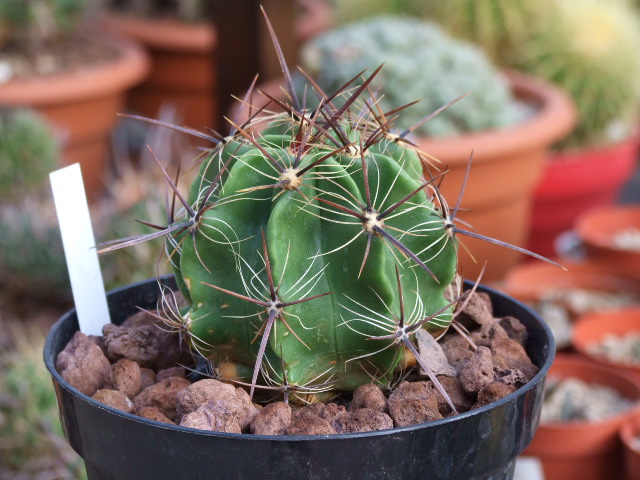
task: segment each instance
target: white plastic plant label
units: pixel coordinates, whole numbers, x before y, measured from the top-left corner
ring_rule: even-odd
[[[101,335],[102,326],[110,321],[103,279],[100,268],[90,216],[80,165],[76,163],[50,173],[50,179],[64,250],[80,331],[88,335]]]

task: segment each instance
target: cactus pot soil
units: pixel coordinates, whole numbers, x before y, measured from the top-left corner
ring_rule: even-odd
[[[98,402],[71,386],[55,368],[56,358],[79,328],[75,311],[68,312],[51,328],[45,347],[45,363],[53,378],[65,435],[71,445],[84,459],[90,480],[164,478],[178,479],[223,478],[242,479],[260,477],[276,479],[324,479],[331,478],[354,479],[425,479],[509,479],[513,477],[516,458],[530,442],[538,426],[546,374],[553,360],[555,348],[553,337],[544,322],[524,305],[496,291],[480,286],[480,290],[487,293],[491,300],[495,317],[513,316],[520,320],[528,332],[524,347],[529,357],[540,370],[525,385],[497,401],[441,420],[404,427],[363,433],[309,436],[269,436],[205,431],[171,425],[122,412]],[[118,324],[137,311],[137,307],[155,308],[159,291],[158,281],[150,280],[111,292],[108,299],[113,323]],[[171,278],[162,281],[171,285]]]

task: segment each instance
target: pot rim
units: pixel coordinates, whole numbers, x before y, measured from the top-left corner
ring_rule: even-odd
[[[443,162],[452,165],[467,165],[470,152],[474,151],[474,162],[478,161],[482,162],[484,157],[491,159],[511,155],[515,152],[527,151],[538,145],[549,146],[566,135],[573,129],[577,117],[575,105],[569,96],[560,88],[541,78],[513,70],[504,70],[503,72],[516,98],[536,107],[533,114],[517,124],[499,129],[486,130],[464,133],[456,136],[437,138],[418,136],[416,140],[419,147]]]
[[[574,354],[565,354],[561,353],[556,356],[556,361],[565,362],[570,364],[583,366],[588,369],[595,370],[612,375],[635,387],[637,394],[635,399],[631,399],[635,404],[630,409],[595,422],[585,421],[549,422],[540,422],[539,428],[551,431],[564,432],[569,432],[575,430],[597,430],[601,428],[605,425],[617,424],[622,422],[636,411],[640,412],[640,381],[634,379],[630,379],[628,375],[615,367],[606,364],[602,364],[590,358]],[[548,378],[553,378],[555,372],[549,372]],[[616,389],[605,385],[608,388]]]
[[[114,12],[106,12],[104,21],[107,27],[130,37],[154,49],[172,51],[187,51],[201,53],[208,53],[216,47],[218,41],[216,29],[208,21],[198,22],[185,22],[168,18],[146,18]]]
[[[0,85],[0,103],[18,105],[25,104],[35,106],[44,106],[69,102],[79,102],[87,98],[100,97],[116,92],[126,90],[144,79],[149,71],[150,67],[150,62],[147,54],[138,44],[125,38],[101,32],[90,37],[97,42],[111,47],[118,51],[115,59],[94,66],[75,69],[69,72],[64,72],[32,78],[21,79],[15,79]]]
[[[355,433],[344,433],[328,435],[258,435],[208,431],[168,424],[148,419],[118,410],[97,401],[74,388],[63,379],[55,367],[51,331],[47,336],[44,347],[44,362],[49,372],[54,378],[56,383],[62,385],[73,394],[96,407],[123,418],[136,422],[152,425],[165,430],[174,430],[197,435],[219,437],[235,440],[249,439],[259,441],[276,441],[280,442],[295,441],[317,441],[344,440],[382,436],[392,433],[410,432],[433,426],[437,427],[473,416],[480,415],[496,407],[510,402],[514,397],[519,396],[531,389],[535,388],[539,381],[543,381],[555,357],[555,340],[548,325],[542,320],[540,316],[518,300],[487,286],[480,284],[477,289],[507,299],[524,310],[530,311],[533,317],[539,320],[539,326],[549,341],[549,348],[548,355],[544,363],[539,366],[539,372],[525,385],[499,400],[473,410],[439,420],[410,426],[369,432]],[[109,294],[117,293],[127,289],[139,286],[149,281],[145,280],[112,290]],[[57,327],[69,317],[75,315],[75,308],[67,312],[52,326],[51,330]],[[162,276],[158,281],[167,281],[171,279],[172,275]],[[466,285],[471,285],[469,281],[465,281]]]

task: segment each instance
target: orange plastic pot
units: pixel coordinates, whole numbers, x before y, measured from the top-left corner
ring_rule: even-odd
[[[630,177],[634,169],[638,145],[638,136],[632,136],[621,142],[597,149],[558,152],[550,155],[546,161],[542,177],[535,190],[530,237],[528,241],[528,248],[546,256],[555,256],[555,243],[558,236],[574,227],[574,223],[581,214],[599,206],[611,204],[616,200],[621,188]]]
[[[620,439],[623,445],[624,467],[626,476],[626,480],[640,480],[640,411],[636,411],[630,417],[620,428]]]
[[[640,334],[640,306],[631,310],[631,308],[591,314],[580,317],[574,325],[572,341],[574,348],[581,354],[594,360],[608,365],[630,375],[635,375],[640,381],[640,364],[634,364],[618,362],[593,352],[592,348],[603,341],[607,335],[623,336],[634,332]]]
[[[611,205],[590,210],[581,215],[576,222],[576,233],[583,244],[588,257],[601,264],[611,271],[640,280],[640,249],[634,250],[626,250],[615,246],[615,236],[626,230],[631,229],[640,232],[640,205]]]
[[[162,105],[170,105],[175,108],[181,123],[197,129],[204,129],[214,126],[218,115],[218,107],[215,95],[217,80],[216,70],[213,68],[217,37],[214,27],[208,23],[188,23],[167,19],[148,19],[122,15],[110,14],[105,21],[108,27],[137,41],[147,50],[151,59],[151,69],[147,80],[131,91],[127,97],[127,106],[140,115],[156,118]]]
[[[503,290],[512,296],[524,302],[538,301],[543,295],[554,290],[575,289],[591,290],[609,292],[628,292],[640,294],[640,282],[617,275],[605,266],[589,261],[579,262],[558,260],[567,269],[566,271],[552,265],[540,262],[526,262],[515,267],[506,275],[503,284]]]
[[[470,156],[473,151],[473,162],[461,206],[470,212],[459,215],[479,233],[524,248],[529,235],[533,192],[542,174],[549,146],[566,135],[574,127],[575,115],[573,104],[563,91],[541,80],[510,71],[508,78],[513,92],[517,98],[534,107],[536,113],[525,121],[505,129],[469,133],[449,138],[416,138],[416,144],[423,150],[441,161],[443,166],[449,170],[440,189],[446,198],[453,201],[459,197]],[[487,265],[483,280],[488,281],[501,279],[516,264],[523,258],[522,254],[479,240],[460,237],[477,261],[461,253],[462,270],[467,278],[474,278],[479,274],[485,261]]]
[[[631,410],[598,422],[575,421],[571,422],[542,423],[528,448],[523,452],[523,456],[532,456],[541,460],[545,480],[566,480],[570,479],[591,480],[608,480],[621,478],[622,472],[622,446],[618,433],[619,428],[630,418]],[[549,372],[549,378],[577,378],[589,383],[604,386],[615,390],[624,396],[637,402],[640,398],[640,381],[629,377],[617,369],[574,355],[558,354]]]
[[[92,200],[97,200],[104,188],[103,177],[109,150],[111,131],[117,120],[117,113],[123,111],[126,91],[145,77],[148,71],[148,58],[142,49],[128,40],[117,39],[100,34],[94,41],[106,44],[118,52],[112,61],[71,71],[36,78],[16,79],[0,85],[0,105],[10,105],[25,106],[36,110],[49,120],[62,141],[62,164],[80,163],[88,196]]]

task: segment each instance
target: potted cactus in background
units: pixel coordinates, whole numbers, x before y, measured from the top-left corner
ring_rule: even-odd
[[[133,43],[120,39],[116,40],[87,25],[95,5],[95,0],[34,0],[30,1],[4,1],[0,8],[0,104],[34,108],[46,117],[54,127],[62,143],[62,161],[66,163],[80,162],[85,173],[87,188],[92,200],[97,199],[102,191],[103,174],[107,159],[110,132],[116,121],[115,114],[122,108],[125,91],[145,77],[147,66],[145,54]]]
[[[543,9],[538,2],[479,2],[456,0],[449,2],[435,2],[425,10],[429,16],[455,35],[472,40],[487,50],[500,65],[521,70],[542,77],[564,89],[575,102],[578,114],[577,126],[568,137],[557,143],[545,166],[545,171],[536,190],[529,247],[547,256],[555,255],[555,241],[559,234],[570,229],[578,216],[588,209],[614,201],[621,187],[631,174],[637,150],[637,119],[640,106],[640,92],[637,81],[640,67],[633,61],[640,46],[640,24],[637,11],[627,2],[611,2],[596,0],[573,1],[561,0],[546,2]]]
[[[250,111],[248,122],[231,121],[230,135],[205,134],[166,124],[213,142],[188,192],[183,195],[157,153],[157,161],[172,192],[166,225],[150,224],[154,232],[111,243],[101,249],[107,252],[162,237],[180,294],[171,279],[153,280],[109,295],[113,324],[105,325],[103,344],[108,356],[133,339],[134,323],[160,339],[156,350],[181,343],[206,364],[209,377],[190,385],[186,379],[164,378],[175,393],[163,397],[170,403],[185,395],[178,411],[135,411],[124,399],[116,408],[97,402],[109,395],[123,399],[124,389],[103,393],[116,380],[102,350],[79,331],[75,312],[69,312],[52,329],[45,347],[45,359],[59,394],[61,413],[70,443],[85,458],[89,478],[211,478],[212,464],[219,475],[246,479],[260,473],[277,478],[512,478],[516,457],[532,438],[538,421],[545,375],[553,358],[553,340],[547,327],[525,307],[483,286],[464,290],[459,271],[456,216],[438,188],[441,172],[426,180],[422,175],[427,154],[394,128],[396,110],[377,109],[378,95],[368,88],[381,70],[374,71],[359,88],[346,86],[327,97],[311,82],[305,92],[321,96],[319,108],[307,108],[307,95],[298,96],[281,54],[289,99],[254,109],[251,89],[241,104]],[[434,408],[428,415],[411,395],[397,403],[409,406],[409,419],[394,418],[380,431],[350,430],[335,417],[334,423],[313,413],[330,408],[316,402],[366,385],[378,392],[401,390],[413,364],[423,374]],[[299,420],[334,429],[297,430],[288,425],[266,437],[238,433],[270,408],[257,412],[251,402],[277,396],[284,411],[292,404],[314,404],[297,414]],[[198,388],[216,384],[244,401],[235,415]],[[105,381],[72,386],[89,375],[85,359],[76,352],[93,350]],[[462,355],[448,361],[436,345],[435,338],[462,340]],[[484,381],[467,383],[457,376],[484,356]],[[476,288],[486,292],[494,305],[480,305]],[[168,361],[166,350],[145,364]],[[141,323],[160,320],[163,332]],[[384,416],[394,408],[390,403],[373,416]],[[146,311],[121,325],[139,307]],[[465,307],[472,303],[480,308],[479,316]],[[170,425],[180,416],[180,425]]]
[[[330,91],[345,83],[365,69],[372,71],[383,62],[387,66],[373,83],[372,89],[381,88],[381,106],[402,105],[421,99],[419,103],[403,111],[397,126],[402,130],[415,125],[408,138],[441,163],[448,173],[441,187],[447,198],[454,198],[462,190],[471,151],[473,151],[473,174],[465,188],[461,206],[472,213],[462,215],[476,230],[522,247],[527,240],[533,189],[541,172],[548,147],[573,128],[574,113],[571,103],[561,91],[542,81],[514,73],[504,75],[493,66],[479,48],[452,38],[435,25],[409,18],[380,17],[349,24],[320,36],[304,47],[302,64],[322,89]],[[461,261],[465,272],[470,276],[477,275],[484,261],[489,261],[484,279],[497,280],[522,257],[515,251],[508,252],[482,241],[464,239],[475,259],[462,254]],[[418,122],[434,111],[466,94],[466,99],[450,106],[428,121]]]

